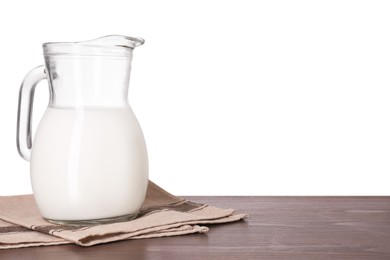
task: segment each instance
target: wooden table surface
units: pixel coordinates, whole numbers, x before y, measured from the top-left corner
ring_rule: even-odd
[[[103,259],[107,260],[122,259],[270,259],[390,259],[390,197],[187,197],[188,199],[221,207],[231,207],[251,215],[247,220],[229,224],[209,225],[210,231],[205,234],[196,234],[172,237],[122,241],[85,248],[73,245],[38,247],[4,250],[0,250],[0,259],[52,259],[56,260],[65,259]]]

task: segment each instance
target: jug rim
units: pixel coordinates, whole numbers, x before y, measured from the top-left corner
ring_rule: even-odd
[[[101,37],[94,39],[85,41],[65,42],[47,42],[42,44],[44,55],[74,55],[78,55],[115,56],[120,56],[127,55],[131,54],[132,50],[137,47],[143,45],[145,41],[143,38],[126,36],[120,35],[109,35]]]

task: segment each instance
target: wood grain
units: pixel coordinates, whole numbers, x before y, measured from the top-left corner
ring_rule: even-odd
[[[193,201],[205,203],[221,207],[235,208],[240,212],[248,213],[250,217],[245,221],[235,223],[210,226],[210,231],[206,234],[198,234],[175,237],[123,241],[86,248],[73,245],[53,246],[4,250],[0,250],[0,259],[110,259],[250,259],[390,259],[390,197],[186,197]]]

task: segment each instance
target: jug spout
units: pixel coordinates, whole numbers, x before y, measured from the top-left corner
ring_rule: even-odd
[[[81,44],[87,44],[105,46],[113,46],[124,47],[133,49],[138,46],[143,45],[145,41],[141,38],[132,37],[119,35],[109,35],[101,37],[91,40],[82,42],[78,42]]]

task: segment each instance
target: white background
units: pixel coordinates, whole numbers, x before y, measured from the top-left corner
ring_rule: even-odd
[[[30,193],[29,164],[18,156],[15,143],[17,103],[19,86],[26,73],[32,68],[43,63],[41,44],[48,41],[74,41],[91,39],[109,34],[121,34],[146,38],[146,44],[134,51],[133,68],[131,76],[129,100],[142,126],[148,147],[150,163],[150,178],[174,194],[187,195],[389,195],[390,150],[390,4],[385,1],[211,1],[79,1],[13,1],[0,1],[0,120],[0,195]],[[37,87],[34,117],[35,127],[47,105],[48,97],[46,82]]]

